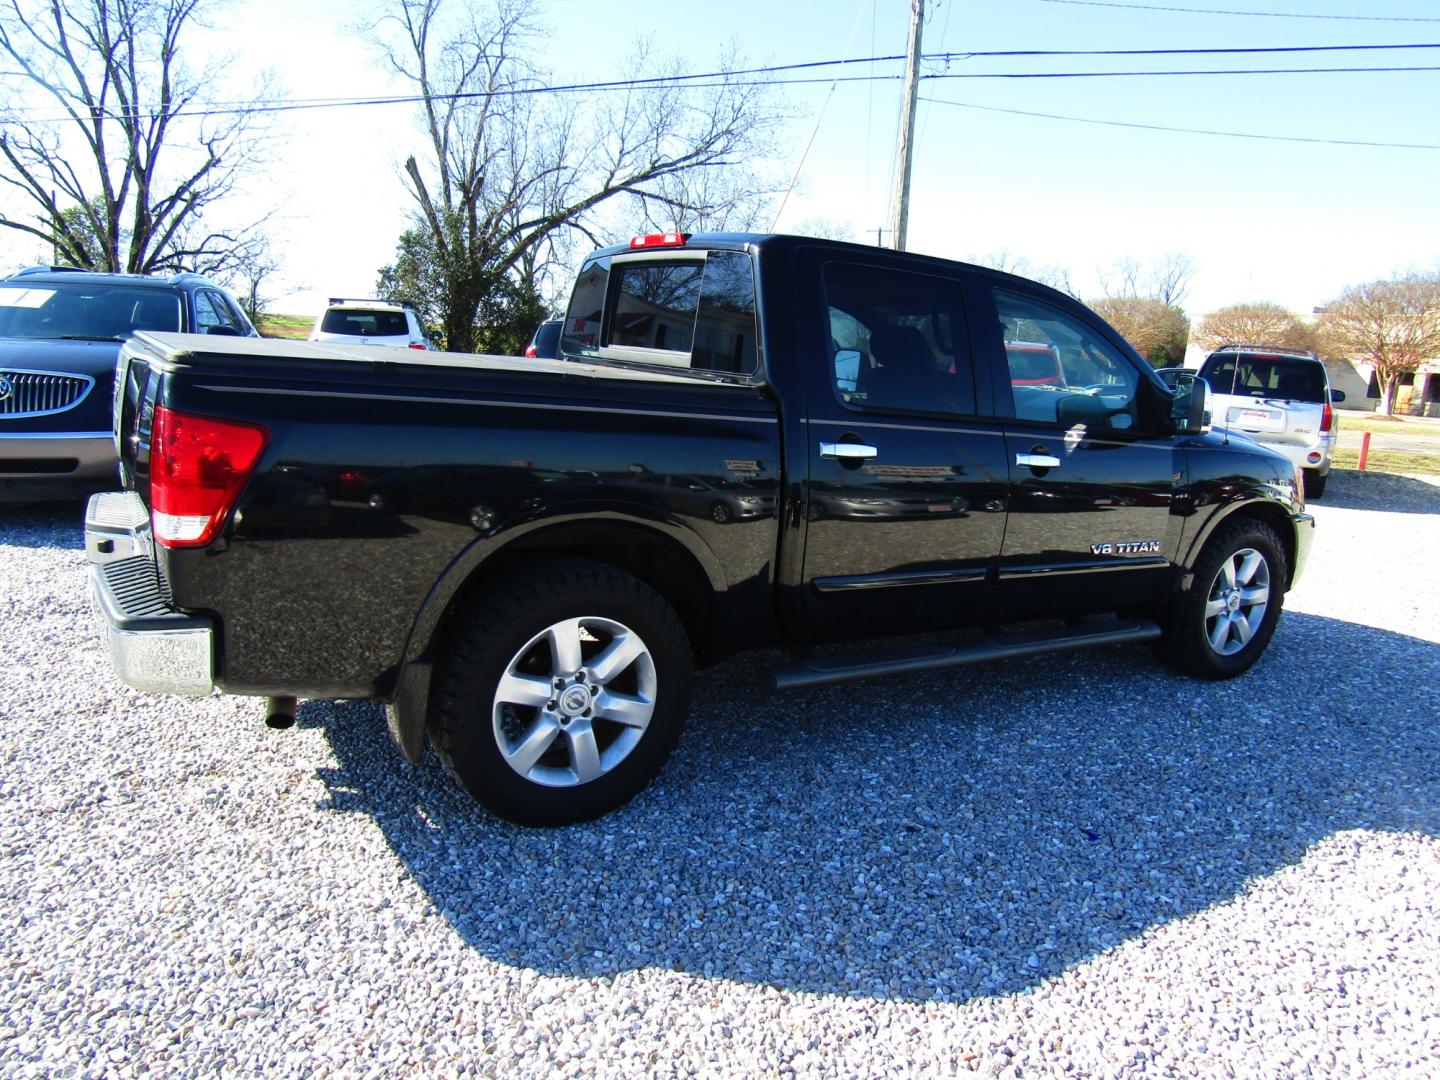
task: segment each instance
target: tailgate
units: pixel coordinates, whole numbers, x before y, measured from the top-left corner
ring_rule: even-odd
[[[156,402],[161,380],[159,371],[153,366],[144,349],[131,340],[123,347],[117,362],[112,421],[123,486],[136,492],[148,510],[149,492],[150,439]]]
[[[1225,427],[1262,437],[1263,441],[1279,443],[1308,443],[1314,439],[1321,417],[1321,406],[1311,403],[1272,398],[1255,398],[1229,397],[1225,409]]]

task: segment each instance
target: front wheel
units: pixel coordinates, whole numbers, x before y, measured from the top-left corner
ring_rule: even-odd
[[[1273,635],[1281,610],[1287,573],[1284,549],[1276,533],[1268,525],[1244,519],[1223,527],[1208,543],[1196,565],[1190,587],[1176,597],[1165,628],[1165,650],[1172,665],[1183,671],[1212,679],[1232,678],[1249,669],[1260,658]]]
[[[692,660],[684,627],[665,600],[641,582],[605,564],[566,558],[529,567],[498,582],[484,603],[466,615],[441,663],[430,725],[431,740],[444,766],[476,800],[501,817],[524,825],[560,825],[592,819],[625,803],[659,771],[678,739],[689,704]]]

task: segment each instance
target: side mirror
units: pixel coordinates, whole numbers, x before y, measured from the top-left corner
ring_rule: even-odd
[[[1176,376],[1171,414],[1172,429],[1176,435],[1193,435],[1207,433],[1211,427],[1211,392],[1207,381],[1187,372]]]
[[[1340,390],[1332,389],[1330,393],[1330,398],[1333,403],[1337,403],[1345,401],[1346,397],[1345,393]]]

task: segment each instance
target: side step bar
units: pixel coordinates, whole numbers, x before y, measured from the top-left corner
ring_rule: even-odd
[[[924,646],[881,654],[814,658],[774,668],[772,676],[776,690],[798,689],[873,677],[954,667],[1003,659],[1012,659],[1071,649],[1153,640],[1162,636],[1159,625],[1150,621],[1108,621],[1103,623],[1057,630],[986,637],[971,644]]]

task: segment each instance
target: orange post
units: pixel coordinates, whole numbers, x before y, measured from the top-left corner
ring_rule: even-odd
[[[1365,471],[1372,433],[1367,431],[1363,433],[1358,462],[1358,471]]]

